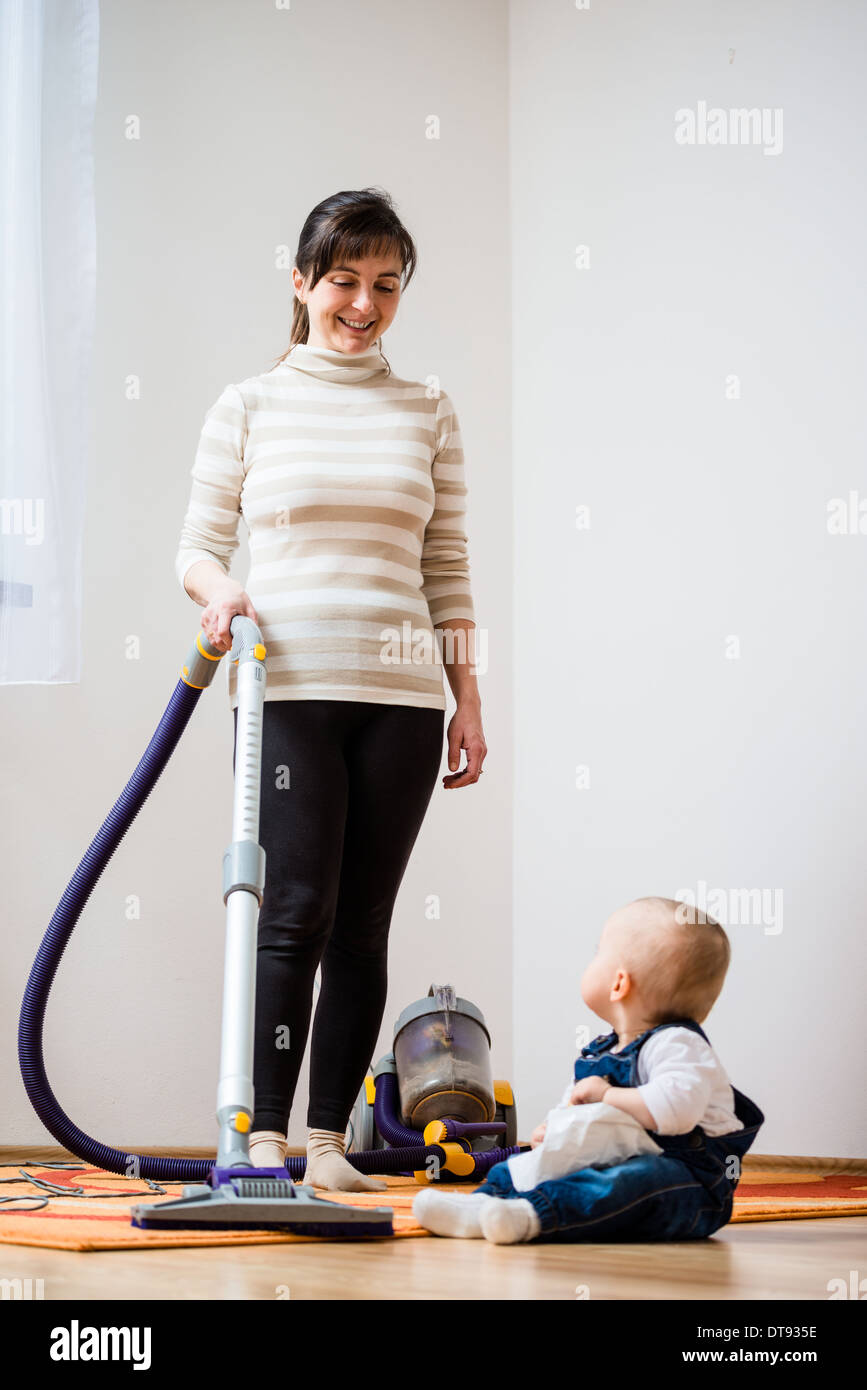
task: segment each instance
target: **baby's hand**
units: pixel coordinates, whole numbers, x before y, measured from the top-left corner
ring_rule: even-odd
[[[576,1083],[572,1090],[569,1104],[581,1104],[601,1101],[611,1084],[607,1079],[597,1076],[584,1078]]]
[[[541,1144],[544,1140],[546,1129],[546,1124],[543,1122],[534,1130],[530,1140],[531,1147],[535,1147]]]

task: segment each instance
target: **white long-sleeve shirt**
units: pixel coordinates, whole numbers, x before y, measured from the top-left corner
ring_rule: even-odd
[[[226,387],[206,415],[192,471],[192,489],[175,560],[180,584],[191,566],[204,559],[216,562],[228,575],[242,515],[248,528],[251,566],[244,586],[258,615],[267,653],[266,700],[320,698],[446,709],[442,663],[435,626],[453,619],[474,619],[465,528],[466,489],[461,434],[453,403],[446,393],[390,373],[378,346],[356,354],[297,343],[283,362],[271,370]],[[228,665],[230,706],[237,706],[237,667]]]
[[[742,1129],[743,1124],[734,1113],[734,1097],[730,1081],[714,1049],[690,1028],[671,1027],[652,1034],[642,1046],[638,1055],[636,1091],[655,1121],[654,1132],[669,1135],[687,1133],[697,1124],[710,1136],[719,1135]],[[566,1105],[576,1083],[573,1077],[563,1094],[559,1105]]]

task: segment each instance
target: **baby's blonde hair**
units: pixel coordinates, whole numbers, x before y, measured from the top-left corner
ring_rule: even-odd
[[[653,1023],[667,1022],[686,1017],[700,1023],[707,1017],[722,988],[731,957],[730,942],[722,926],[699,908],[672,899],[653,896],[635,900],[645,906],[652,920],[635,924],[630,938],[629,951],[639,989]]]

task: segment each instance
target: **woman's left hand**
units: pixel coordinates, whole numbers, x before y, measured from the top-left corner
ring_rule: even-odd
[[[461,750],[465,749],[467,753],[466,768],[443,777],[443,786],[447,789],[465,786],[476,782],[482,772],[482,764],[488,752],[482,730],[481,709],[479,702],[472,700],[458,703],[448,727],[448,763],[451,770],[459,767]]]

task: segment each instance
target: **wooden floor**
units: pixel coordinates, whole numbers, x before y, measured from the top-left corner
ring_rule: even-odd
[[[746,1223],[729,1226],[707,1241],[674,1244],[494,1246],[483,1240],[453,1240],[436,1237],[360,1243],[80,1253],[11,1245],[0,1246],[1,1276],[43,1279],[45,1300],[273,1300],[279,1298],[299,1300],[575,1300],[828,1299],[828,1281],[867,1268],[867,1217]]]

